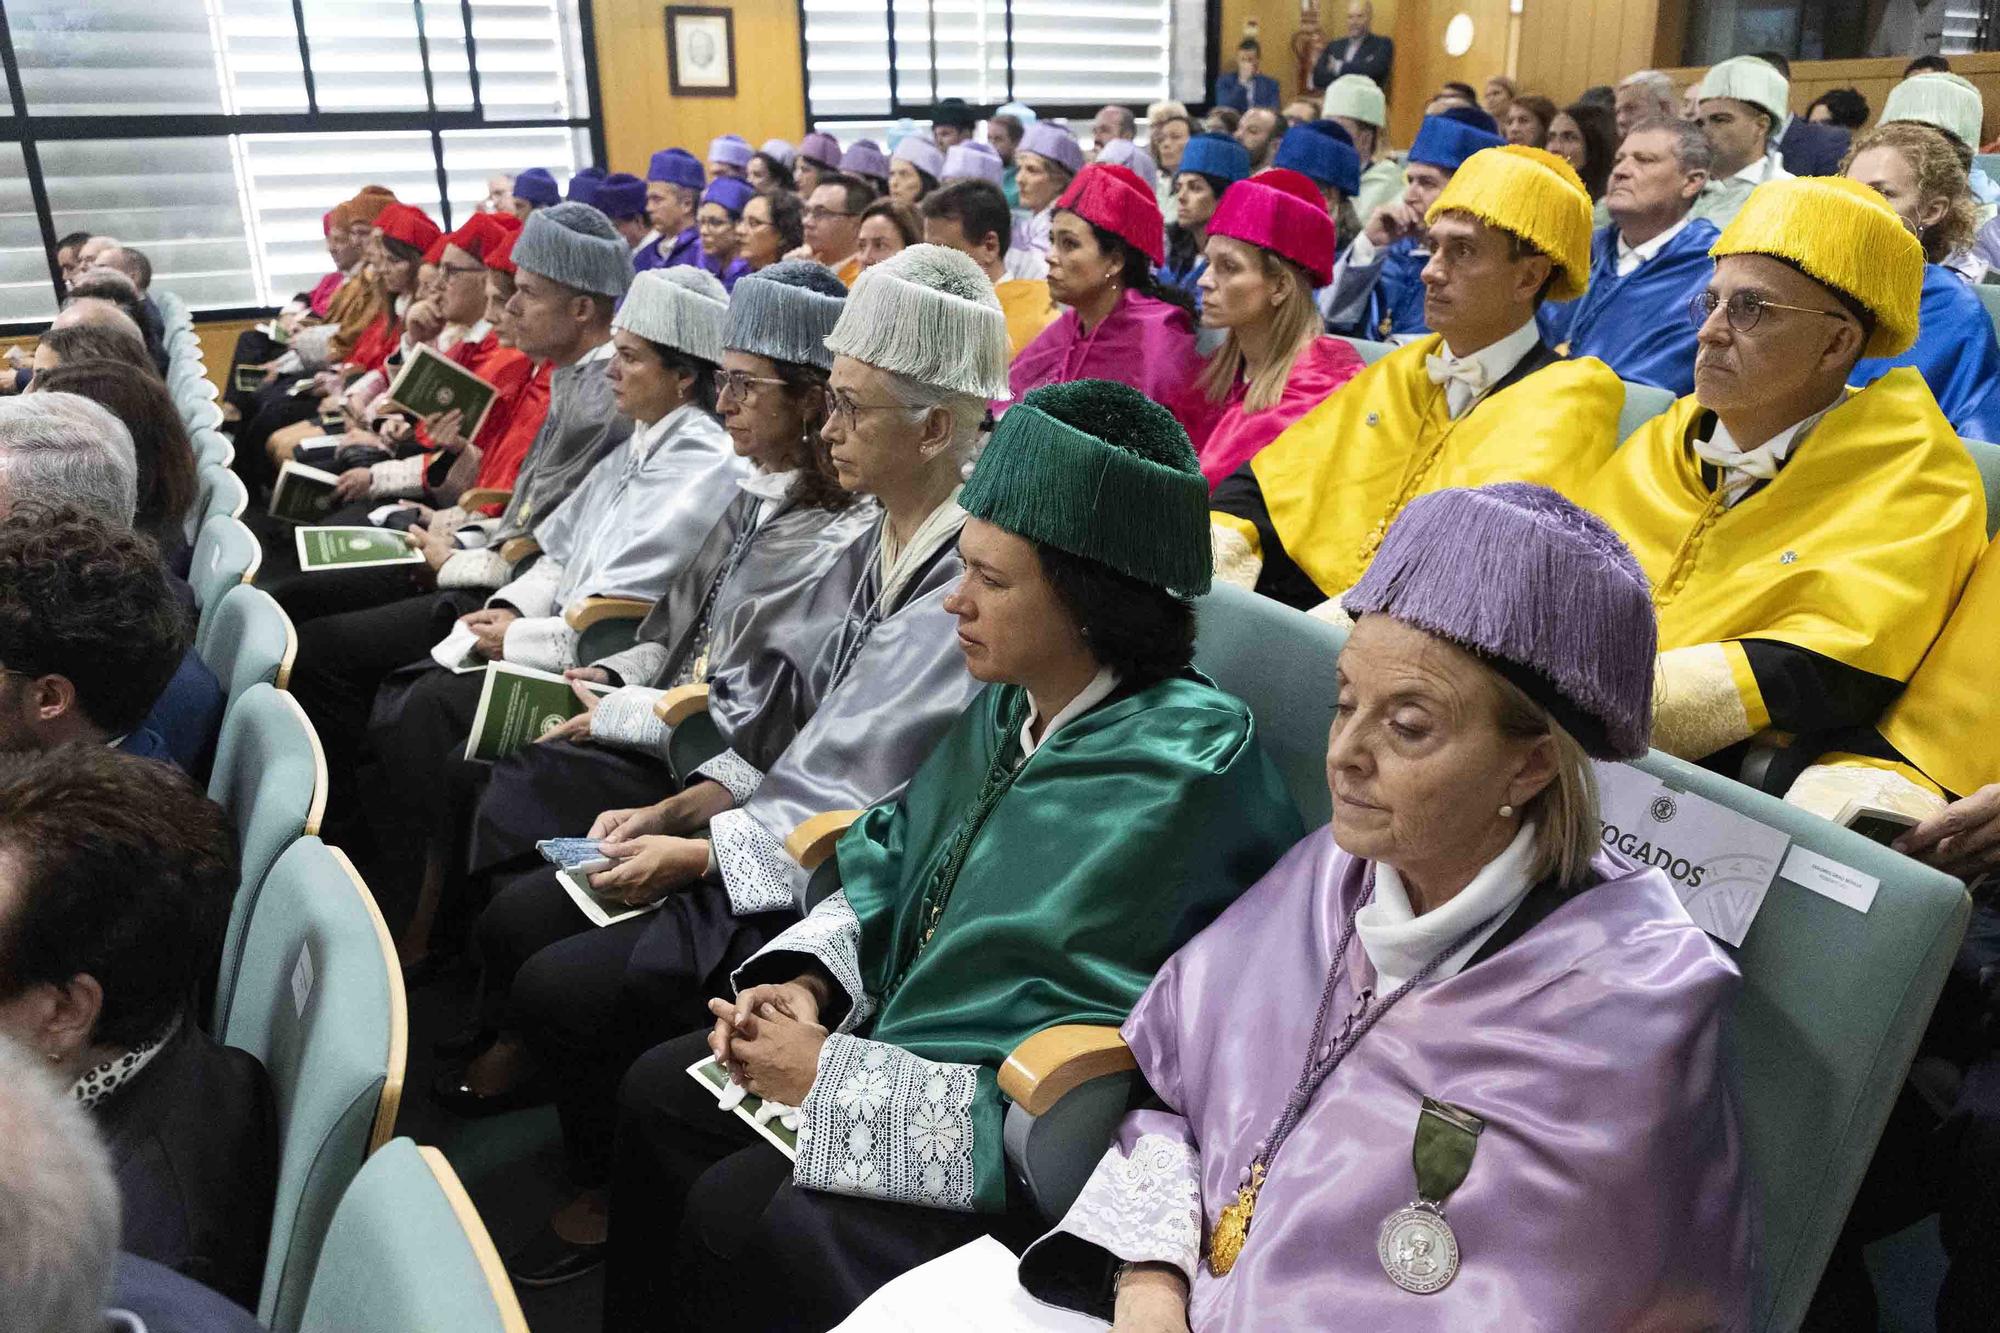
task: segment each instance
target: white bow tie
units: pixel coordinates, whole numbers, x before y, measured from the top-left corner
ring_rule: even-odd
[[[1722,490],[1726,493],[1747,490],[1758,481],[1768,481],[1775,477],[1779,465],[1770,442],[1748,451],[1740,451],[1729,445],[1697,438],[1692,443],[1698,457],[1722,471]]]
[[[1455,383],[1463,386],[1476,396],[1486,390],[1490,383],[1488,373],[1483,363],[1474,357],[1452,358],[1432,354],[1425,357],[1426,372],[1432,384],[1445,385]]]

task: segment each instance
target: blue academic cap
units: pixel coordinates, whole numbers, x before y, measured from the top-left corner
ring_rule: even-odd
[[[542,167],[533,167],[517,173],[511,192],[515,197],[525,200],[538,207],[549,206],[561,201],[561,194],[551,173]]]
[[[568,201],[595,205],[598,189],[607,174],[602,167],[589,166],[581,169],[572,176],[568,184],[565,197]]]
[[[699,192],[707,184],[704,164],[685,148],[671,147],[656,152],[650,157],[647,180],[678,185]]]
[[[606,216],[614,219],[644,216],[646,212],[646,183],[633,175],[621,172],[611,174],[599,183],[594,203]]]
[[[1193,172],[1233,183],[1249,177],[1251,164],[1249,152],[1233,137],[1217,133],[1202,133],[1192,137],[1186,146],[1176,173]]]
[[[1334,122],[1321,120],[1298,127],[1286,134],[1280,142],[1273,165],[1294,170],[1323,186],[1332,186],[1351,199],[1360,189],[1360,160],[1349,135]]]
[[[1481,108],[1474,106],[1454,105],[1438,113],[1444,117],[1485,132],[1495,134],[1500,134],[1500,127],[1491,115]]]
[[[1484,149],[1503,146],[1506,142],[1500,135],[1478,129],[1448,115],[1433,115],[1424,119],[1407,155],[1408,162],[1430,165],[1454,173],[1467,158]]]

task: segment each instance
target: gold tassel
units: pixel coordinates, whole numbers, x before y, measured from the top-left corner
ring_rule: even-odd
[[[1250,1182],[1239,1190],[1236,1200],[1222,1210],[1211,1236],[1208,1261],[1211,1272],[1218,1277],[1226,1276],[1232,1269],[1245,1243],[1258,1192],[1264,1178],[1264,1167],[1259,1165],[1253,1168]]]

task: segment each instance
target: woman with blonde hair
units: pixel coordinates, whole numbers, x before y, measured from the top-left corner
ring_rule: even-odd
[[[1249,460],[1259,449],[1363,368],[1361,358],[1344,339],[1324,335],[1313,294],[1331,280],[1335,249],[1335,225],[1314,182],[1298,172],[1279,167],[1231,186],[1209,220],[1205,245],[1206,267],[1200,277],[1203,327],[1226,331],[1222,344],[1210,355],[1199,383],[1209,402],[1223,411],[1199,452],[1202,470],[1211,487]]]
[[[1856,137],[1843,174],[1878,191],[1922,245],[1926,260],[1919,312],[1919,332],[1913,347],[1897,357],[1864,359],[1855,365],[1849,383],[1864,387],[1898,366],[1913,366],[1921,372],[1939,406],[1960,437],[2000,441],[2000,347],[1985,308],[1964,278],[1944,262],[1970,244],[1976,227],[1975,209],[1962,159],[1949,141],[1931,125],[1901,120],[1867,131]]]

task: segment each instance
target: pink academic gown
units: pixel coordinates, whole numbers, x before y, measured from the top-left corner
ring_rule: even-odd
[[[1199,451],[1221,409],[1205,400],[1197,384],[1205,363],[1196,350],[1193,322],[1184,309],[1128,290],[1096,328],[1086,333],[1074,308],[1068,308],[1017,355],[1010,368],[1010,385],[1015,403],[1028,391],[1044,385],[1094,377],[1129,384],[1174,413]]]
[[[1122,1029],[1143,1076],[1167,1108],[1132,1112],[1069,1214],[1022,1258],[1022,1281],[1043,1299],[1084,1309],[1082,1291],[1116,1259],[1173,1263],[1191,1276],[1190,1323],[1195,1333],[1320,1329],[1627,1330],[1747,1329],[1758,1267],[1758,1230],[1736,1096],[1724,1070],[1723,1030],[1740,982],[1734,963],[1687,916],[1663,874],[1605,850],[1592,861],[1597,882],[1459,974],[1415,987],[1372,1028],[1318,1090],[1265,1180],[1238,1263],[1221,1279],[1207,1269],[1205,1242],[1299,1076],[1333,949],[1349,911],[1368,890],[1368,864],[1339,851],[1325,827],[1308,838],[1163,968]],[[1416,1197],[1412,1150],[1422,1097],[1452,1102],[1485,1120],[1467,1177],[1443,1206],[1463,1256],[1457,1278],[1438,1292],[1418,1296],[1390,1282],[1376,1254],[1380,1224]],[[1337,1023],[1377,977],[1357,937],[1331,1009]]]
[[[1306,346],[1295,361],[1278,403],[1253,414],[1242,408],[1247,386],[1239,383],[1230,393],[1220,416],[1199,449],[1202,472],[1212,488],[1246,462],[1285,429],[1363,369],[1364,362],[1350,344],[1340,338],[1322,335]]]

